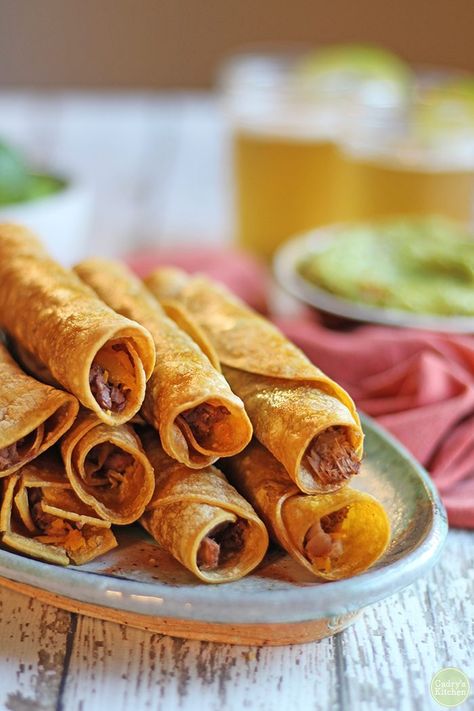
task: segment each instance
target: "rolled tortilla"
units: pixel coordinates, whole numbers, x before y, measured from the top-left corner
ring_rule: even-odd
[[[233,391],[242,399],[253,426],[255,435],[284,466],[292,480],[304,493],[332,492],[344,485],[359,469],[363,448],[363,434],[354,404],[346,392],[309,361],[302,352],[285,338],[277,328],[246,306],[223,287],[203,277],[190,277],[179,270],[169,268],[156,271],[146,281],[146,285],[158,299],[178,302],[197,322],[206,334],[220,359],[223,372]]]
[[[347,486],[328,494],[305,495],[296,487],[281,464],[258,442],[254,440],[245,451],[223,462],[223,468],[229,479],[239,491],[254,507],[267,526],[271,536],[297,561],[319,578],[330,581],[349,577],[362,572],[372,565],[382,556],[390,541],[390,524],[385,511],[380,503],[370,495]]]
[[[146,380],[153,370],[155,355],[152,337],[142,326],[116,313],[99,300],[92,290],[80,281],[74,273],[63,268],[48,257],[38,240],[27,229],[12,225],[0,225],[0,324],[14,340],[25,363],[37,377],[59,384],[77,397],[83,406],[95,412],[102,421],[113,425],[128,421],[140,408],[145,395]]]
[[[158,430],[163,447],[170,456],[192,468],[204,467],[222,456],[229,456],[242,450],[248,443],[252,435],[252,427],[241,400],[233,393],[221,372],[211,363],[218,360],[204,334],[194,327],[181,308],[172,306],[172,316],[179,322],[179,326],[165,314],[159,303],[125,265],[101,259],[92,259],[79,264],[75,269],[79,276],[114,310],[142,324],[152,334],[157,354],[155,366],[147,385],[142,414],[146,421]],[[206,355],[199,346],[206,349]]]
[[[167,456],[152,430],[148,429],[141,434],[145,450],[155,470],[155,491],[147,510],[141,519],[141,523],[163,549],[169,553],[203,582],[216,583],[228,582],[242,578],[261,562],[268,546],[268,535],[264,525],[248,502],[229,484],[222,473],[212,466],[197,470],[190,469]]]
[[[80,405],[74,396],[39,382],[24,373],[11,356],[4,344],[0,340],[0,479],[16,471],[48,449],[72,426]]]
[[[0,540],[5,546],[34,558],[61,565],[72,563],[79,565],[89,562],[117,546],[117,542],[110,528],[110,523],[98,518],[92,509],[77,498],[65,476],[64,469],[59,457],[48,452],[3,481],[3,497],[0,512]]]
[[[152,467],[144,452],[139,439],[130,425],[111,427],[101,422],[94,414],[83,411],[79,416],[72,428],[62,440],[61,451],[68,479],[78,497],[95,511],[100,517],[109,522],[122,525],[132,523],[142,515],[153,494],[154,486],[154,475]]]

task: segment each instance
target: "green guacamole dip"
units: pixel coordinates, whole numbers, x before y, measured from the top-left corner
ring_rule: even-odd
[[[395,219],[370,224],[350,225],[338,230],[336,238],[320,251],[308,255],[297,267],[304,278],[316,286],[345,299],[374,306],[420,313],[444,315],[474,315],[474,235],[459,225],[439,217]]]

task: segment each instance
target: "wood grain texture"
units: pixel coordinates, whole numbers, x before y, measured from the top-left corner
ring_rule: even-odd
[[[61,684],[68,637],[71,624],[71,617],[69,613],[51,606],[43,605],[34,599],[12,594],[4,589],[0,589],[0,708],[10,711],[39,711],[48,710],[55,707]]]
[[[354,627],[338,637],[341,672],[341,698],[346,702],[362,701],[365,709],[413,709],[439,708],[429,697],[429,685],[432,675],[442,667],[455,666],[474,677],[474,534],[465,532],[451,531],[440,563],[427,578],[421,580],[398,595],[369,608]]]
[[[156,709],[194,711],[197,707],[217,711],[304,709],[383,711],[440,709],[430,698],[428,689],[432,674],[445,665],[459,666],[474,680],[474,533],[451,531],[442,559],[431,574],[401,593],[366,610],[355,624],[336,637],[305,645],[260,649],[179,640],[63,612],[21,595],[0,589],[0,709],[11,711],[87,711]],[[27,148],[39,162],[53,162],[90,184],[96,192],[91,244],[103,254],[120,253],[137,245],[175,242],[218,243],[229,234],[226,182],[222,142],[223,131],[215,104],[209,97],[194,95],[37,95],[29,93],[0,93],[0,134]],[[460,709],[467,711],[474,708],[473,696]]]
[[[212,644],[205,642],[190,642],[159,636],[81,618],[77,633],[68,682],[64,697],[65,707],[72,710],[85,706],[100,709],[114,691],[117,711],[132,708],[134,698],[140,700],[140,708],[195,709],[197,704],[204,709],[272,708],[277,699],[281,708],[306,708],[305,702],[321,693],[318,689],[322,683],[325,691],[332,690],[327,700],[329,708],[335,708],[336,667],[334,661],[334,642],[328,640],[324,647],[316,645],[285,647],[274,654],[275,650]],[[90,688],[90,673],[94,673],[94,682]],[[88,706],[92,697],[95,705]]]

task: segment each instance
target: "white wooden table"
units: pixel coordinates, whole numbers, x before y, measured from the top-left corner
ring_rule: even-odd
[[[301,709],[399,711],[441,708],[429,696],[430,677],[442,667],[457,666],[474,679],[474,532],[452,531],[440,564],[427,578],[367,610],[354,625],[336,637],[316,643],[284,648],[249,648],[185,641],[135,630],[64,612],[0,588],[0,708],[12,711],[159,709],[268,710]],[[121,253],[135,245],[170,242],[219,243],[229,235],[229,211],[223,123],[213,97],[194,94],[169,95],[129,94],[120,95],[0,93],[0,134],[23,145],[36,159],[54,163],[81,178],[93,188],[96,197],[91,239],[95,253]],[[473,696],[461,708],[474,709]]]

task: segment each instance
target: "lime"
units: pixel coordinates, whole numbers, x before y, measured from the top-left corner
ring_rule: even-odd
[[[415,112],[414,120],[416,129],[421,136],[428,138],[435,138],[445,135],[461,135],[470,134],[474,139],[474,76],[466,75],[465,76],[441,83],[424,91]]]
[[[411,84],[412,73],[408,65],[395,54],[380,47],[367,44],[346,44],[342,45],[333,45],[316,50],[303,57],[296,69],[300,77],[311,83],[319,90],[333,92],[347,92],[357,94],[375,84],[390,89],[392,97],[403,97],[407,92]]]

